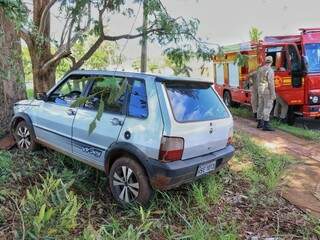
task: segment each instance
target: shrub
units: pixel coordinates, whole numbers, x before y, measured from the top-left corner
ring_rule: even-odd
[[[77,225],[77,221],[76,221],[79,210],[81,206],[78,202],[76,195],[72,192],[68,190],[72,183],[64,184],[61,179],[56,179],[52,176],[48,175],[44,178],[42,176],[43,182],[40,188],[36,186],[31,188],[31,191],[27,190],[26,198],[22,202],[22,212],[25,223],[26,234],[28,238],[35,239],[58,238],[67,237],[70,233]]]

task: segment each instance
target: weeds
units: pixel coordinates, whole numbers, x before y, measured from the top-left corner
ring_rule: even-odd
[[[237,108],[229,108],[229,109],[232,114],[233,115],[244,118],[252,118],[253,114],[252,113],[248,108],[244,107],[239,107]]]
[[[8,180],[10,176],[11,172],[12,165],[11,156],[9,153],[0,151],[0,185]]]
[[[300,227],[291,223],[294,218],[303,220],[303,213],[291,212],[288,222],[292,228],[278,230],[278,222],[272,217],[275,211],[280,211],[287,202],[281,200],[274,191],[284,168],[293,160],[285,156],[272,154],[252,141],[249,137],[241,133],[235,133],[235,142],[237,150],[235,158],[231,162],[231,168],[226,167],[218,174],[210,175],[199,181],[183,186],[176,190],[157,193],[156,197],[148,209],[134,208],[123,210],[118,209],[105,190],[105,176],[96,173],[94,169],[60,154],[45,151],[41,153],[21,155],[23,154],[1,152],[0,157],[4,156],[5,161],[0,160],[0,166],[11,163],[10,167],[5,167],[7,178],[16,175],[10,181],[0,186],[0,239],[2,226],[16,226],[17,238],[21,238],[23,231],[19,219],[15,214],[8,196],[14,196],[18,206],[21,210],[24,222],[26,239],[70,239],[85,240],[108,239],[204,239],[223,240],[246,239],[245,232],[250,231],[257,233],[265,226],[272,235],[276,229],[279,234],[293,233],[307,239],[317,235],[320,231],[319,222],[304,219]],[[240,170],[236,172],[232,169],[232,165],[241,166]],[[268,216],[268,225],[264,220],[264,216]],[[17,194],[12,195],[13,188]],[[18,200],[17,196],[21,196],[22,200]]]
[[[186,230],[186,236],[184,236],[185,239],[200,240],[213,238],[211,237],[214,236],[213,231],[213,226],[209,224],[202,219],[201,218],[197,218],[190,223],[190,227]]]
[[[299,127],[291,126],[287,125],[274,120],[273,122],[272,120],[272,126],[278,129],[291,134],[295,136],[303,138],[309,140],[316,141],[320,141],[320,131],[313,130],[300,128]]]
[[[26,197],[22,202],[22,210],[27,232],[27,236],[31,239],[54,238],[65,236],[73,229],[77,226],[77,216],[81,206],[73,192],[69,191],[72,182],[65,184],[59,179],[56,179],[49,175],[44,178],[42,178],[43,182],[40,187],[35,186],[28,190],[27,189]]]
[[[293,162],[292,158],[286,155],[282,155],[270,153],[268,150],[254,143],[247,135],[243,134],[236,134],[235,137],[236,141],[242,141],[243,149],[242,147],[241,152],[237,152],[237,158],[241,159],[243,158],[247,158],[251,159],[253,164],[249,168],[244,171],[244,175],[249,178],[253,186],[256,188],[262,184],[269,190],[273,190],[277,186],[279,179],[285,168],[289,163]]]

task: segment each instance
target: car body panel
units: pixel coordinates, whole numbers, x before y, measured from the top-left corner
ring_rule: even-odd
[[[89,125],[96,116],[96,111],[91,110],[80,107],[72,109],[74,114],[69,114],[70,107],[64,106],[41,100],[27,100],[18,102],[15,107],[16,116],[25,114],[29,117],[33,126],[37,141],[42,144],[108,173],[110,156],[113,151],[122,151],[133,155],[144,167],[154,188],[166,189],[196,179],[195,173],[201,164],[212,161],[219,161],[219,168],[232,157],[234,150],[227,142],[233,127],[233,121],[230,113],[230,117],[218,120],[180,123],[175,120],[163,85],[163,81],[196,81],[209,83],[207,80],[188,79],[177,77],[166,77],[147,74],[106,71],[79,71],[74,71],[67,75],[48,92],[49,96],[55,89],[72,75],[94,76],[109,75],[142,80],[145,82],[148,110],[148,116],[144,118],[132,117],[124,113],[120,114],[103,113],[101,118],[93,132],[89,135]],[[182,159],[173,163],[164,163],[158,160],[162,136],[184,137],[185,142],[184,151]],[[120,125],[112,125],[111,120],[116,117],[122,124]],[[169,176],[171,180],[167,184],[161,181]],[[90,83],[83,92],[87,93]]]
[[[147,77],[145,80],[145,84],[147,93],[148,105],[148,117],[145,119],[136,118],[128,116],[125,121],[119,137],[118,141],[123,142],[132,143],[147,155],[148,157],[156,159],[159,157],[159,152],[161,141],[163,129],[163,122],[161,114],[157,92],[155,88],[155,83],[153,77]],[[125,135],[126,131],[130,133],[130,138],[126,139]]]
[[[114,117],[118,119],[122,122],[125,122],[125,117],[124,115],[109,113],[103,113],[100,121],[97,121],[95,130],[89,135],[89,127],[90,123],[94,120],[97,113],[96,111],[80,108],[77,112],[73,126],[72,148],[73,154],[85,159],[89,160],[94,161],[99,165],[104,166],[105,154],[107,150],[112,143],[117,142],[118,137],[121,130],[122,126],[118,125],[112,125],[111,121]]]
[[[207,121],[183,122],[184,123],[177,122],[172,111],[169,100],[167,96],[165,86],[159,82],[157,86],[158,91],[161,95],[162,106],[165,126],[164,135],[168,136],[177,137],[182,137],[184,140],[184,150],[183,154],[182,159],[189,159],[223,149],[227,146],[228,138],[230,137],[230,133],[233,132],[233,121],[232,116],[226,106],[224,106],[229,115],[229,118]],[[218,96],[221,103],[224,105],[222,99]]]
[[[32,115],[33,124],[36,136],[41,141],[49,143],[57,148],[71,153],[72,151],[71,147],[72,129],[73,122],[75,116],[68,114],[69,107],[65,106],[58,105],[54,103],[42,101],[37,107],[34,107]]]

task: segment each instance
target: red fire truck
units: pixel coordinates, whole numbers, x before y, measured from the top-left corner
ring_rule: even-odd
[[[248,74],[264,64],[265,56],[272,56],[274,60],[273,66],[275,73],[275,80],[276,92],[288,103],[289,107],[288,118],[292,121],[295,115],[299,115],[305,117],[320,118],[320,28],[300,29],[300,35],[276,36],[265,37],[264,40],[257,42],[250,42],[233,45],[222,48],[222,54],[213,55],[215,88],[228,106],[236,106],[241,104],[250,105],[251,93],[247,85]],[[239,67],[239,59],[245,60]]]

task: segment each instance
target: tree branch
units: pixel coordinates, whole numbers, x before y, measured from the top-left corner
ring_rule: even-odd
[[[69,71],[69,72],[79,68],[85,63],[85,61],[89,59],[95,52],[100,46],[104,40],[105,39],[101,36],[100,36],[87,52],[83,55],[81,59],[76,62],[71,68]]]
[[[39,27],[39,31],[42,35],[44,33],[49,12],[51,8],[58,0],[50,0],[50,1],[45,7],[41,15]]]
[[[30,48],[32,44],[32,40],[30,32],[23,28],[21,28],[19,32],[20,32],[20,36],[26,43],[29,49],[30,49]]]
[[[103,38],[104,40],[111,41],[117,41],[123,39],[133,39],[137,38],[142,37],[144,33],[140,33],[136,34],[125,34],[116,36],[112,36],[104,35]],[[161,32],[164,30],[161,28],[157,28],[155,29],[150,29],[146,31],[146,34],[149,34],[157,32]]]

